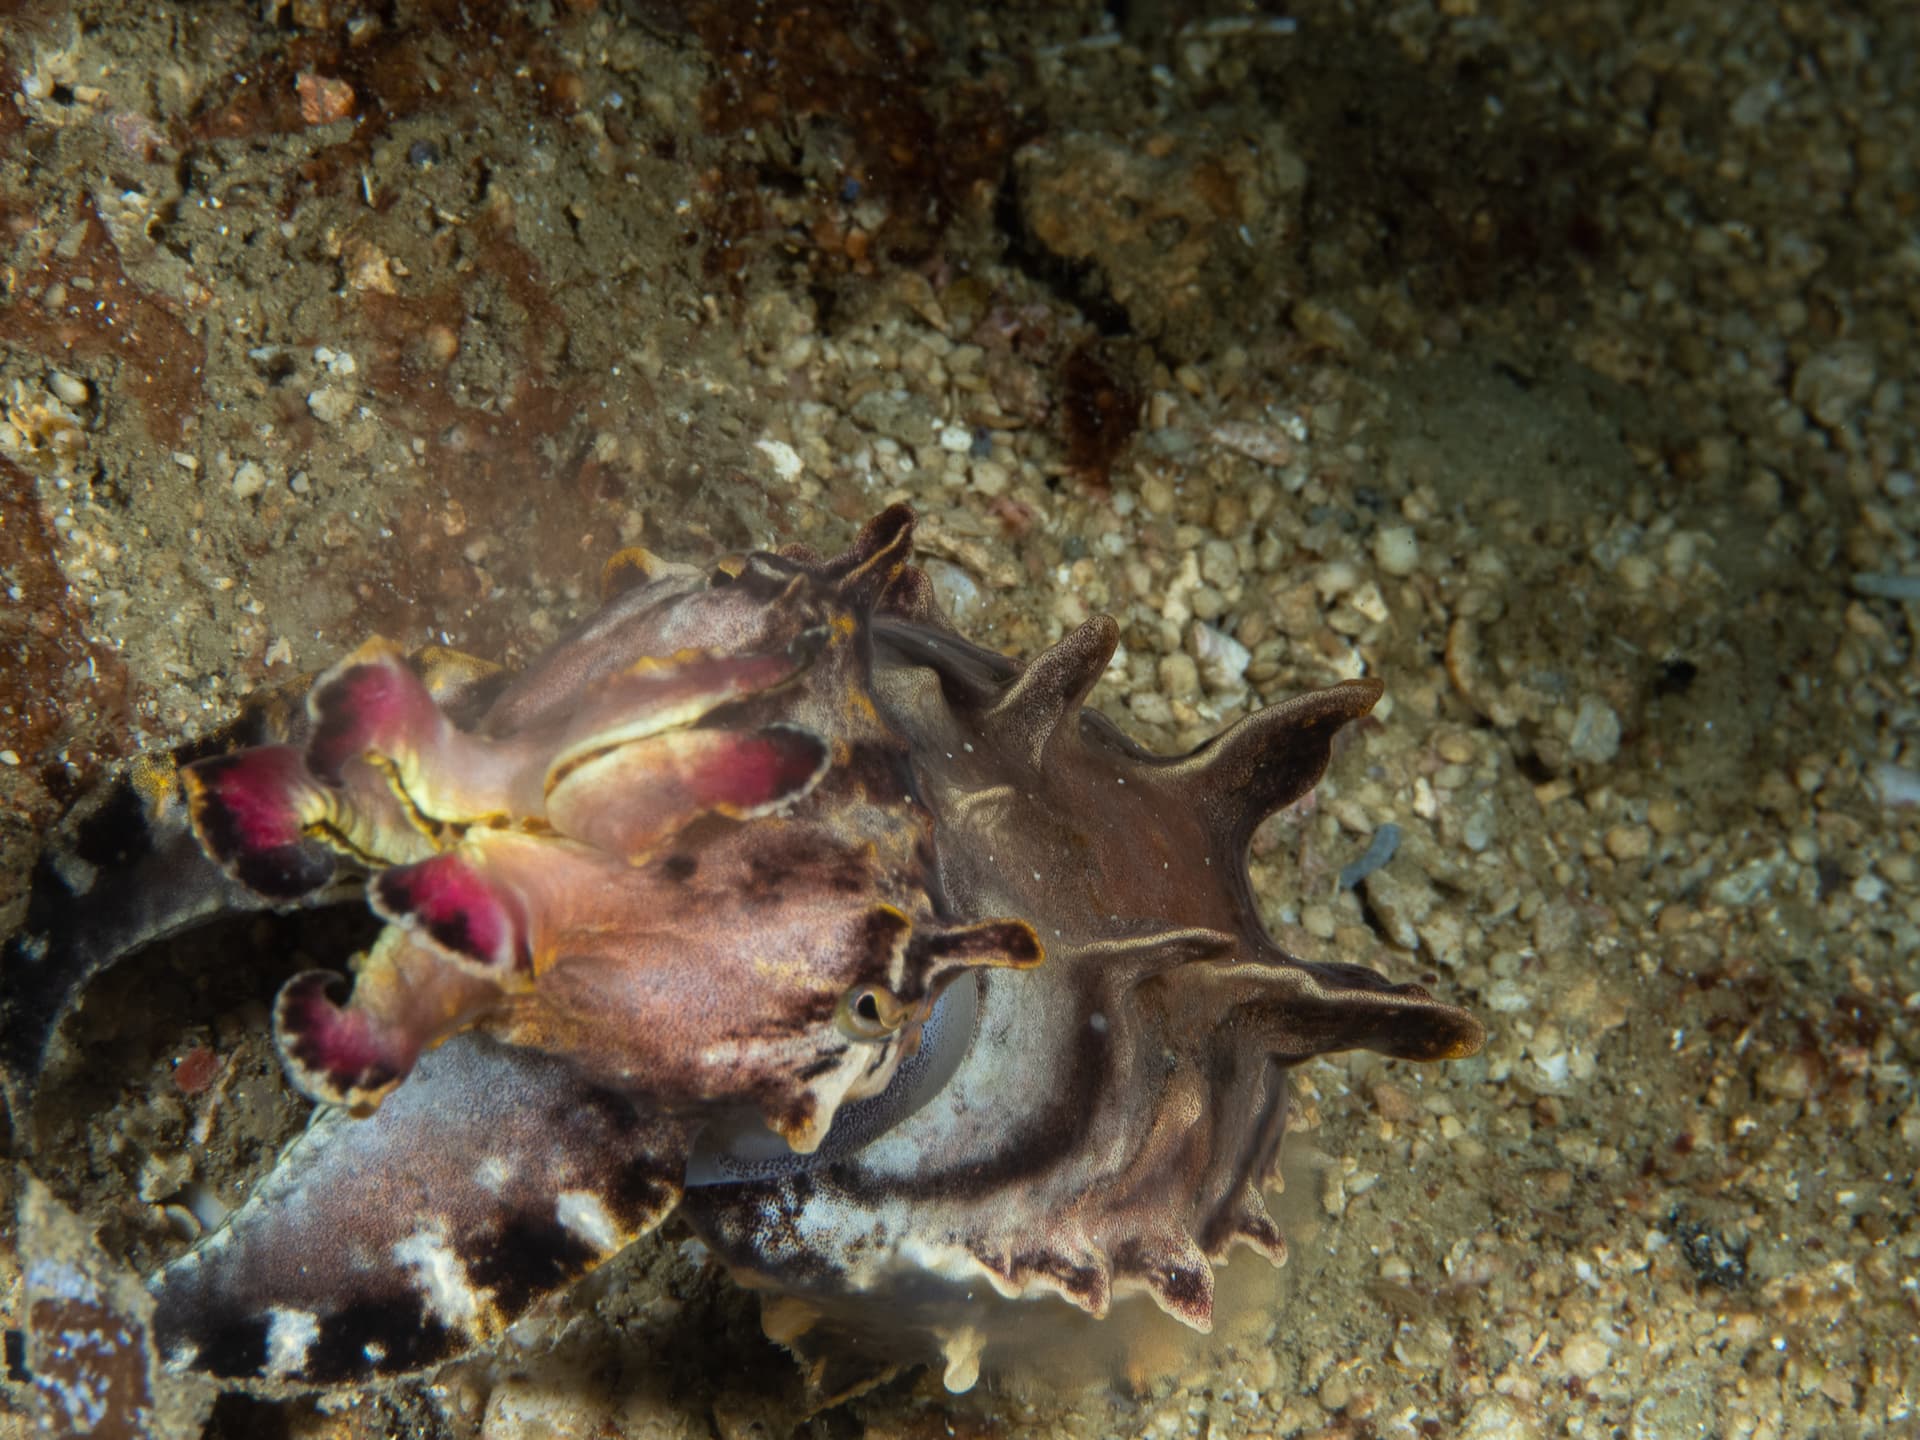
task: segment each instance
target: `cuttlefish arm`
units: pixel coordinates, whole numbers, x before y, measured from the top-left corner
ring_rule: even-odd
[[[208,857],[194,833],[179,792],[173,755],[142,756],[83,801],[48,839],[32,874],[23,924],[0,946],[0,1066],[15,1117],[26,1115],[60,1026],[93,979],[131,953],[222,917],[270,909],[277,903],[233,877]],[[300,902],[304,907],[338,903],[358,890],[358,878],[329,870]]]
[[[318,839],[300,835],[280,858],[308,882],[293,895],[262,888],[210,857],[194,826],[180,780],[183,769],[215,757],[305,744],[309,733],[308,679],[298,680],[251,696],[237,718],[218,730],[173,748],[141,754],[119,768],[82,799],[49,835],[32,873],[23,921],[0,947],[0,1073],[16,1122],[29,1112],[56,1033],[92,980],[134,952],[229,915],[340,903],[359,894],[365,876]],[[409,661],[430,695],[458,723],[469,722],[512,677],[497,667],[440,647],[427,647]]]

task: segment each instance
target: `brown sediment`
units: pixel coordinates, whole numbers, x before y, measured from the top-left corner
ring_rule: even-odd
[[[533,35],[507,15],[486,14],[483,20],[457,5],[428,5],[419,23],[399,27],[381,26],[371,38],[355,45],[341,29],[328,29],[300,35],[227,77],[227,86],[200,109],[189,126],[195,140],[225,140],[295,132],[319,123],[303,105],[300,83],[303,74],[350,86],[360,103],[363,141],[397,119],[445,101],[445,94],[497,76],[504,67],[504,57],[519,57]],[[435,38],[450,40],[445,67],[427,52]]]
[[[0,145],[9,140],[25,125],[25,117],[11,99],[19,92],[19,82],[17,73],[9,61],[4,50],[0,48],[0,97],[5,97],[0,103]],[[0,13],[5,13],[15,7],[0,5]]]
[[[536,109],[550,116],[568,116],[578,109],[584,93],[577,72],[552,50],[537,29],[503,10],[435,0],[418,8],[418,18],[406,25],[379,24],[370,35],[355,35],[339,24],[314,29],[221,78],[226,82],[198,110],[185,128],[195,141],[222,141],[292,133],[352,117],[356,123],[345,139],[318,152],[301,167],[303,177],[318,190],[354,181],[377,140],[396,121],[423,111],[449,108],[452,97],[481,95],[494,83],[529,82]],[[333,104],[316,103],[322,94],[334,96]]]
[[[395,633],[426,615],[456,613],[481,598],[481,577],[464,554],[477,537],[511,537],[514,547],[545,555],[573,557],[595,514],[624,487],[586,452],[584,435],[569,449],[563,437],[599,394],[597,386],[560,383],[550,377],[566,344],[566,320],[537,259],[498,222],[482,222],[474,267],[458,284],[413,296],[366,291],[359,301],[382,348],[368,360],[373,389],[391,401],[390,422],[415,432],[426,469],[425,482],[410,488],[386,523],[412,541],[403,551],[369,544],[360,561],[366,573],[356,586],[359,622],[369,632]],[[496,281],[526,317],[509,400],[495,409],[463,404],[450,389],[430,347],[433,334],[457,337],[466,314],[466,294],[477,275]],[[511,616],[478,609],[464,639],[485,654],[499,652],[515,632]],[[540,504],[532,504],[531,477],[540,477]]]
[[[0,326],[14,342],[35,348],[52,364],[71,365],[70,356],[86,362],[109,362],[122,368],[124,392],[139,403],[154,441],[173,448],[186,440],[195,412],[204,400],[203,375],[206,347],[187,322],[181,305],[134,283],[90,196],[63,222],[85,227],[70,257],[55,247],[17,274],[5,303],[0,305]],[[65,287],[65,297],[50,306],[47,295],[52,286]],[[39,217],[38,222],[50,228],[62,226],[64,217]]]
[[[769,174],[767,165],[741,170],[717,185],[711,254],[721,274],[737,269],[734,247],[767,224],[767,212],[740,199],[742,187],[769,182],[802,194],[800,232],[811,233],[820,255],[840,254],[858,267],[869,255],[868,237],[846,212],[864,195],[878,196],[887,207],[874,238],[886,259],[911,260],[931,255],[951,221],[998,182],[1020,124],[1001,87],[977,81],[946,85],[933,100],[933,47],[927,36],[891,7],[832,1],[785,0],[769,5],[699,4],[685,18],[706,49],[715,73],[702,96],[701,120],[711,132],[730,135],[761,129],[793,135],[816,125],[835,129],[848,143],[838,173],[824,189],[799,155],[783,173]]]
[[[66,767],[86,772],[129,749],[129,680],[118,654],[88,637],[86,616],[74,600],[58,561],[54,536],[29,474],[8,460],[0,459],[0,582],[8,602],[0,605],[0,747],[13,751],[23,765],[33,768],[56,798],[67,790]]]
[[[1060,376],[1060,412],[1069,465],[1088,482],[1103,490],[1109,485],[1112,466],[1138,427],[1141,396],[1118,367],[1091,342],[1072,349],[1062,366]]]

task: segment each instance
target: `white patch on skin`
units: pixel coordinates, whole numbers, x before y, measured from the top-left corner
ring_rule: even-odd
[[[474,1174],[474,1182],[481,1188],[493,1194],[500,1194],[511,1175],[511,1167],[500,1156],[490,1156],[481,1161]]]
[[[449,1328],[471,1334],[477,1327],[485,1296],[474,1288],[461,1261],[448,1244],[442,1227],[420,1230],[392,1246],[393,1259],[414,1272],[414,1280],[433,1316]]]
[[[300,1373],[305,1369],[310,1348],[319,1335],[318,1319],[312,1312],[284,1307],[271,1307],[268,1312],[267,1358],[263,1373],[270,1378],[281,1379]]]
[[[557,1197],[556,1218],[563,1228],[604,1255],[620,1248],[623,1242],[616,1225],[599,1198],[590,1191],[573,1190],[563,1192]]]

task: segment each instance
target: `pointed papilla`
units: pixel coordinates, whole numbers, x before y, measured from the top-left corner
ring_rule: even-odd
[[[1250,715],[1176,763],[1193,803],[1216,819],[1237,844],[1245,841],[1264,817],[1304,796],[1319,782],[1330,762],[1334,737],[1343,726],[1370,713],[1385,689],[1379,680],[1365,677],[1309,693]]]
[[[1205,987],[1218,1013],[1236,1012],[1258,1028],[1262,1044],[1273,1059],[1289,1064],[1332,1053],[1363,1048],[1399,1059],[1434,1061],[1464,1058],[1478,1052],[1485,1042],[1485,1027],[1470,1013],[1440,1001],[1418,984],[1393,982],[1365,967],[1334,962],[1299,962],[1276,952],[1277,963],[1239,965],[1201,974],[1193,983]]]
[[[601,583],[601,595],[603,603],[650,582],[663,572],[667,565],[659,557],[642,547],[632,545],[617,552],[609,558],[602,570]]]
[[[940,973],[950,968],[970,968],[980,966],[1026,969],[1041,965],[1046,953],[1032,925],[1020,919],[996,919],[942,930],[914,932],[908,951],[910,966]]]
[[[1205,1221],[1198,1237],[1204,1253],[1216,1264],[1226,1261],[1235,1246],[1243,1244],[1254,1250],[1276,1267],[1286,1264],[1289,1257],[1286,1239],[1267,1207],[1266,1198],[1259,1183],[1249,1181],[1242,1186],[1237,1202],[1224,1201]]]
[[[1053,736],[1072,721],[1111,660],[1119,639],[1118,624],[1108,615],[1093,616],[1033,659],[990,709],[985,723],[1038,765]]]
[[[1191,1236],[1171,1233],[1158,1237],[1143,1237],[1120,1246],[1113,1255],[1114,1274],[1144,1288],[1163,1311],[1198,1332],[1209,1333],[1213,1324],[1214,1280],[1212,1266]]]
[[[908,505],[898,503],[886,508],[863,526],[849,550],[824,566],[824,577],[834,585],[842,601],[855,611],[866,612],[876,608],[889,586],[906,567],[911,556],[914,516]]]
[[[882,593],[877,608],[880,612],[915,623],[940,629],[949,628],[941,615],[931,580],[926,572],[909,564],[898,571]]]

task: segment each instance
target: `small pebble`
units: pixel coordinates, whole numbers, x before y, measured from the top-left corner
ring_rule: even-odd
[[[1213,427],[1209,436],[1214,442],[1261,464],[1274,467],[1285,466],[1294,458],[1295,447],[1286,435],[1273,427],[1240,422],[1224,422]]]
[[[1412,574],[1418,566],[1419,550],[1417,537],[1410,526],[1390,526],[1376,532],[1373,542],[1373,551],[1376,562],[1383,571],[1395,577],[1402,577]]]
[[[1743,906],[1751,903],[1767,890],[1779,863],[1779,858],[1770,856],[1752,860],[1715,881],[1708,892],[1717,904],[1729,907]]]
[[[920,563],[933,586],[936,596],[945,612],[956,620],[967,619],[974,615],[980,604],[980,588],[971,575],[959,566],[938,558],[931,558]]]
[[[344,388],[333,386],[323,386],[309,393],[307,399],[309,410],[321,423],[330,425],[339,423],[351,413],[354,403],[352,395]]]
[[[1157,691],[1137,690],[1127,700],[1128,707],[1135,720],[1144,725],[1163,727],[1173,724],[1173,713],[1168,699]]]
[[[1244,677],[1251,658],[1251,651],[1235,639],[1214,626],[1197,620],[1190,631],[1189,640],[1192,655],[1200,676],[1209,691],[1216,693],[1235,691],[1244,688]]]
[[[1348,603],[1355,612],[1368,622],[1375,624],[1385,623],[1390,617],[1391,613],[1377,584],[1369,580],[1354,590],[1348,598]]]
[[[1634,861],[1646,859],[1651,847],[1651,831],[1645,825],[1623,824],[1611,828],[1605,833],[1604,844],[1608,854],[1618,861]]]
[[[1871,393],[1876,379],[1876,368],[1872,352],[1859,343],[1841,342],[1830,346],[1803,363],[1795,373],[1792,384],[1792,396],[1819,424],[1830,429],[1841,427],[1851,420]]]
[[[1622,557],[1615,570],[1623,584],[1631,591],[1644,591],[1651,587],[1657,575],[1655,567],[1647,557],[1635,553]]]
[[[972,464],[970,473],[974,487],[984,495],[995,496],[1005,493],[1010,481],[1010,473],[1005,465],[991,459],[981,459]]]
[[[349,83],[336,77],[324,76],[309,72],[297,76],[296,87],[303,122],[309,126],[325,125],[350,118],[355,110],[355,92]]]
[[[1659,797],[1647,803],[1646,818],[1654,832],[1662,836],[1671,836],[1680,832],[1685,822],[1685,816],[1679,804],[1669,797]]]
[[[1457,1440],[1537,1440],[1541,1433],[1514,1402],[1502,1396],[1490,1395],[1477,1400],[1462,1421],[1456,1433]]]
[[[1920,805],[1920,773],[1888,762],[1875,762],[1868,770],[1868,786],[1882,804],[1891,807]]]
[[[422,354],[433,367],[442,368],[448,365],[457,357],[459,350],[459,336],[451,326],[442,323],[428,325],[421,337]]]
[[[1620,749],[1621,723],[1616,711],[1595,696],[1586,696],[1581,699],[1569,738],[1569,747],[1574,759],[1588,764],[1603,764],[1612,760]]]
[[[1609,1347],[1598,1337],[1589,1333],[1577,1336],[1567,1342],[1561,1349],[1561,1360],[1568,1372],[1584,1381],[1592,1379],[1606,1369],[1610,1356]]]
[[[61,402],[76,408],[86,405],[92,396],[88,383],[58,370],[49,371],[46,385]]]
[[[199,1094],[210,1086],[222,1068],[222,1062],[214,1052],[205,1046],[196,1046],[177,1060],[173,1075],[175,1085],[182,1093],[190,1096]]]
[[[1390,1082],[1382,1081],[1372,1086],[1371,1095],[1375,1107],[1383,1118],[1394,1123],[1406,1123],[1417,1118],[1420,1112],[1418,1106],[1409,1092]]]
[[[233,492],[237,498],[248,499],[258,495],[266,487],[267,477],[261,466],[252,460],[240,463],[231,481]]]
[[[775,473],[781,480],[790,482],[798,478],[804,470],[804,463],[792,445],[784,441],[772,439],[763,439],[755,443],[755,448],[767,457]]]
[[[1755,1077],[1759,1089],[1764,1093],[1777,1099],[1788,1100],[1804,1099],[1812,1089],[1811,1058],[1797,1053],[1784,1053],[1768,1057],[1761,1064]]]
[[[1331,561],[1317,568],[1312,577],[1312,581],[1323,603],[1332,601],[1347,594],[1359,584],[1359,574],[1353,566],[1343,561]]]
[[[1857,592],[1867,596],[1905,601],[1920,600],[1920,575],[1857,573],[1851,579],[1852,588]]]
[[[1171,699],[1189,698],[1198,692],[1200,680],[1197,662],[1186,654],[1177,653],[1161,657],[1158,667],[1160,692]]]
[[[1693,923],[1696,913],[1689,905],[1675,903],[1664,905],[1659,912],[1656,923],[1656,932],[1663,936],[1670,936],[1682,932]]]

